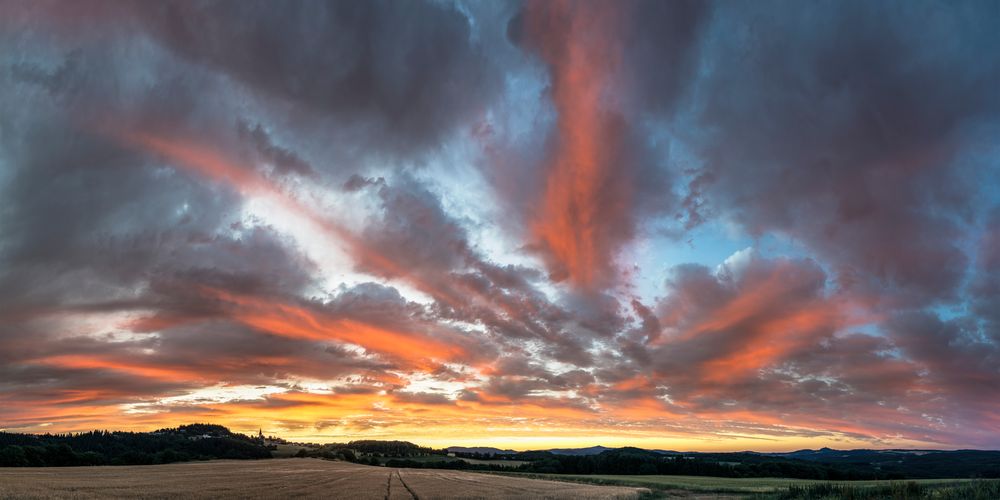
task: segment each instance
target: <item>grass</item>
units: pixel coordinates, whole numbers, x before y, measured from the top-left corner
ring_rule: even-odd
[[[656,497],[679,492],[732,495],[745,498],[768,500],[833,500],[837,499],[860,500],[890,499],[895,500],[995,500],[1000,499],[1000,480],[944,479],[928,479],[904,481],[831,481],[776,478],[728,478],[697,476],[633,475],[569,475],[495,472],[495,474],[604,485],[643,487],[650,488]]]
[[[885,484],[862,486],[834,483],[810,485],[792,485],[786,490],[774,493],[757,495],[751,498],[766,500],[878,500],[882,499],[905,500],[995,500],[1000,498],[1000,481],[992,480],[975,480],[948,484],[920,483],[913,481],[898,481]]]

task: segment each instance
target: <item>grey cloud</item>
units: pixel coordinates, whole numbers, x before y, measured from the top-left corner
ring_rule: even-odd
[[[993,28],[1000,13],[971,1],[953,9],[932,3],[888,4],[854,2],[813,5],[757,2],[752,4],[718,4],[704,55],[712,61],[697,81],[692,109],[701,132],[691,135],[704,157],[704,172],[713,179],[700,188],[711,210],[738,222],[752,234],[784,233],[805,243],[812,251],[836,264],[841,285],[876,294],[892,291],[888,305],[954,301],[969,259],[957,244],[976,208],[974,177],[981,168],[963,161],[969,133],[986,120],[1000,116],[1000,100],[994,90],[1000,68],[993,55],[1000,47],[1000,39]]]
[[[454,402],[443,394],[423,392],[415,392],[397,391],[393,393],[394,398],[398,401],[406,403],[413,403],[427,405],[452,405]]]
[[[225,72],[237,81],[275,98],[294,104],[297,113],[315,113],[335,116],[339,125],[363,129],[366,136],[379,135],[381,147],[408,151],[433,145],[483,106],[495,88],[498,76],[482,46],[477,44],[467,17],[451,5],[439,2],[408,2],[402,6],[379,1],[365,2],[337,1],[333,2],[298,2],[282,5],[265,2],[171,2],[136,7],[138,17],[153,36],[185,59]]]
[[[972,312],[983,321],[982,327],[986,336],[992,339],[994,343],[1000,344],[1000,209],[994,209],[987,217],[977,249],[976,263],[968,292]]]
[[[276,170],[282,173],[293,173],[303,176],[312,177],[316,175],[315,171],[311,165],[292,151],[277,145],[265,129],[258,123],[252,126],[245,122],[239,122],[238,129],[240,138],[249,141],[263,159],[272,164]]]
[[[711,3],[685,0],[668,2],[652,0],[636,1],[632,9],[629,29],[623,35],[625,59],[624,63],[632,74],[625,77],[635,96],[632,104],[637,107],[634,111],[640,115],[644,113],[671,113],[675,111],[678,100],[685,95],[698,66],[699,45],[712,12]]]
[[[414,269],[428,276],[445,273],[465,266],[470,252],[465,231],[461,224],[445,212],[437,195],[413,179],[404,176],[378,186],[377,192],[382,208],[381,220],[369,225],[364,235],[365,239],[383,255],[409,269]]]

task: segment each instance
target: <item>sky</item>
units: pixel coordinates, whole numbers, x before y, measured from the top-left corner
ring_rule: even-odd
[[[791,450],[803,448],[1000,448],[1000,30],[998,2],[740,1],[173,1],[151,2],[0,0],[0,429],[11,432],[142,431],[203,421],[310,442],[400,438],[429,446],[467,445],[525,449],[603,445],[685,450]]]

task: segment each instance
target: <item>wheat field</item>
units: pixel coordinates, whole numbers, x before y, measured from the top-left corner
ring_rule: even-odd
[[[275,459],[255,461],[222,461],[194,462],[162,465],[49,468],[0,468],[0,499],[41,499],[60,498],[85,499],[128,498],[307,498],[375,500],[448,499],[621,499],[639,498],[646,490],[640,488],[601,486],[443,470],[386,468],[315,459]]]

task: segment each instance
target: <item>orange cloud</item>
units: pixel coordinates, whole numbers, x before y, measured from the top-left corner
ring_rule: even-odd
[[[622,239],[631,233],[631,190],[622,177],[627,175],[621,164],[622,122],[605,105],[622,48],[616,30],[618,3],[587,3],[585,9],[570,1],[538,1],[530,3],[525,16],[525,30],[530,44],[534,46],[551,68],[552,97],[558,116],[554,149],[548,162],[544,193],[536,216],[530,223],[531,234],[542,246],[554,276],[567,279],[576,286],[589,289],[606,284],[612,269],[613,253]]]
[[[841,325],[840,311],[835,304],[819,303],[800,310],[791,312],[787,315],[765,321],[745,332],[746,344],[740,349],[727,355],[712,360],[701,367],[703,380],[708,381],[724,381],[744,376],[748,373],[770,365],[798,349],[812,345],[818,340],[817,335],[830,334]]]
[[[344,318],[332,318],[302,306],[204,288],[205,293],[234,307],[231,318],[257,329],[277,335],[310,340],[335,340],[356,344],[372,352],[388,356],[424,370],[434,370],[443,361],[459,361],[468,362],[472,356],[465,348],[423,334],[415,330],[401,331]]]
[[[153,366],[142,362],[130,362],[97,355],[55,355],[31,360],[30,363],[72,369],[110,370],[124,374],[167,381],[193,381],[206,380],[204,374],[196,370],[180,367]]]

